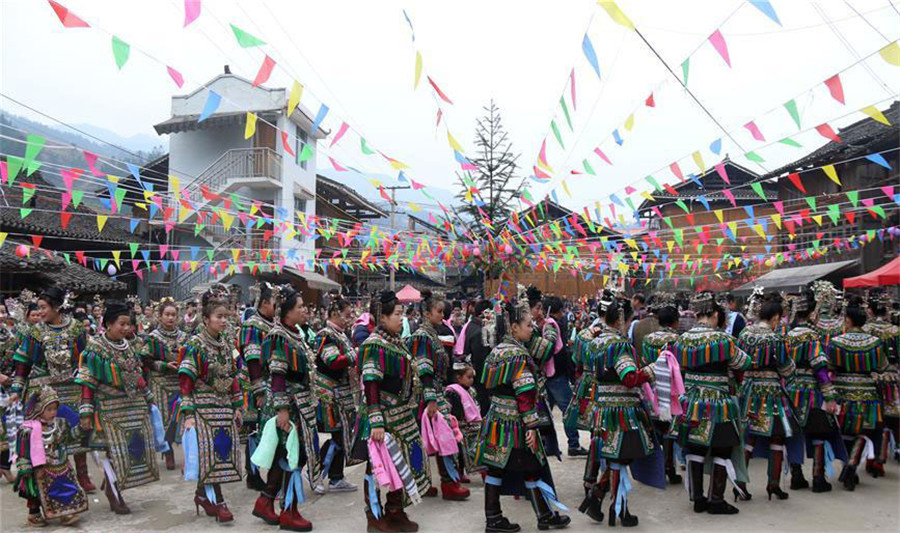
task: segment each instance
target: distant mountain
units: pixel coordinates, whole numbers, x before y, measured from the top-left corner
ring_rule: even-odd
[[[159,147],[164,151],[168,149],[168,137],[154,134],[144,133],[133,135],[129,137],[124,137],[110,130],[97,126],[89,124],[75,124],[77,128],[89,134],[134,152],[149,152],[153,151]]]

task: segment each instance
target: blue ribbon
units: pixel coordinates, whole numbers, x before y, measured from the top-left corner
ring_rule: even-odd
[[[556,495],[552,487],[542,480],[536,481],[526,481],[525,484],[526,488],[537,488],[541,491],[542,495],[549,505],[560,511],[568,511],[567,507],[557,500]]]
[[[249,456],[252,457],[258,445],[258,438],[255,434],[248,437],[248,446]],[[258,474],[260,468],[251,461],[250,460],[251,472],[254,474]]]
[[[616,498],[616,516],[621,515],[622,508],[627,505],[627,494],[631,491],[632,486],[627,467],[618,463],[614,463],[609,466],[613,469],[620,471],[620,478]]]
[[[207,500],[214,504],[218,503],[216,498],[215,491],[213,485],[205,484],[204,488]]]
[[[182,438],[184,457],[184,477],[185,481],[197,481],[199,477],[199,448],[197,436],[195,428],[189,428],[184,431]]]
[[[170,447],[165,438],[165,429],[160,411],[155,404],[151,404],[150,409],[150,420],[153,432],[156,451],[164,453],[170,451]]]
[[[323,462],[322,472],[324,477],[330,469],[330,467],[334,459],[335,453],[338,446],[333,440],[328,440],[328,448],[325,456]]]
[[[374,476],[371,474],[367,474],[366,478],[368,490],[368,498],[370,510],[375,518],[377,519],[381,517],[381,511],[379,497],[377,491],[377,487]]]
[[[487,475],[486,477],[485,475],[484,483],[496,486],[501,486],[502,484],[502,479],[498,477]]]
[[[827,477],[831,478],[834,476],[834,472],[832,464],[835,459],[835,455],[832,446],[830,442],[826,440],[824,443],[824,460]]]
[[[452,456],[442,456],[441,459],[443,462],[447,471],[448,475],[454,482],[458,482],[460,478],[459,474]]]
[[[286,472],[290,472],[290,476],[288,480],[283,503],[284,509],[291,508],[294,504],[299,505],[305,501],[305,497],[303,489],[303,481],[301,473],[301,468],[291,470],[286,460],[281,458],[278,465]]]

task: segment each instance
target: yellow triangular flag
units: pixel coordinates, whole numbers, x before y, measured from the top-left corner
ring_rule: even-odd
[[[297,106],[301,98],[303,90],[303,85],[295,80],[293,83],[288,103],[288,112],[287,116],[290,117]]]
[[[666,241],[668,252],[671,253],[674,246],[674,241]]]
[[[191,261],[189,262],[190,266],[190,269],[192,273],[196,271],[198,265],[198,261]]]
[[[248,112],[246,117],[246,121],[244,134],[244,138],[247,139],[251,138],[256,132],[256,127],[257,117],[254,113]]]
[[[781,220],[781,215],[776,213],[777,214],[772,214],[771,217],[772,220],[778,228],[779,229],[783,228],[782,227]]]
[[[723,223],[723,210],[719,209],[714,211],[715,215],[719,221],[719,223]]]
[[[599,0],[598,3],[608,14],[613,21],[631,30],[635,29],[634,25],[624,12],[618,7],[615,1],[611,0]]]
[[[370,184],[371,182],[373,186],[377,188],[382,186],[382,182],[376,179],[370,179]]]
[[[241,251],[240,249],[234,248],[231,250],[233,259],[234,263],[238,262]]]
[[[900,44],[896,41],[895,41],[882,48],[879,52],[883,59],[890,64],[896,66],[900,66]]]
[[[563,188],[567,195],[568,195],[571,199],[572,195],[569,189],[565,180],[563,180],[562,183]]]
[[[143,193],[145,201],[149,202],[156,194],[155,192],[149,191],[143,191]]]
[[[190,215],[191,214],[191,210],[182,205],[179,207],[178,222],[179,224],[184,222]]]
[[[652,202],[653,200],[654,202],[654,198],[652,195],[645,191],[640,192],[640,196]]]
[[[891,124],[884,114],[874,106],[868,106],[861,109],[861,111],[873,119],[879,122],[888,126],[891,126]]]
[[[702,175],[706,173],[706,168],[701,154],[699,151],[695,151],[692,155],[694,161],[700,170]]]
[[[413,213],[417,213],[421,211],[421,209],[418,205],[413,202],[409,202],[409,206],[411,210]]]
[[[229,231],[235,219],[235,216],[228,214],[226,211],[222,210],[220,212],[221,219],[222,218],[225,231]]]
[[[763,229],[762,225],[758,224],[756,224],[752,227],[761,238],[765,239],[766,236]]]
[[[108,216],[106,215],[99,215],[99,213],[96,217],[97,220],[98,232],[102,232],[103,228],[105,225],[108,218]]]
[[[463,152],[463,148],[461,146],[452,135],[448,128],[447,132],[448,140],[448,141],[452,149],[458,151],[462,153]]]
[[[414,90],[416,89],[419,83],[421,75],[422,69],[422,57],[419,51],[416,52],[415,69]]]
[[[632,130],[634,122],[634,114],[632,113],[633,114],[629,115],[624,124],[624,128],[628,131],[630,132]]]
[[[821,215],[813,215],[811,218],[816,222],[818,226],[821,226],[823,221],[823,216]]]
[[[1,248],[6,239],[8,235],[8,233],[6,232],[0,232],[0,246]]]
[[[117,250],[115,250],[111,252],[113,256],[115,264],[119,267],[120,267],[120,259],[121,251]]]
[[[170,174],[168,176],[169,188],[172,193],[173,198],[178,198],[179,196],[180,183],[180,179],[176,176]]]
[[[834,182],[839,185],[841,185],[839,178],[833,165],[826,165],[821,167],[828,177]]]
[[[110,183],[118,184],[120,179],[119,177],[112,175],[107,175],[107,178]]]

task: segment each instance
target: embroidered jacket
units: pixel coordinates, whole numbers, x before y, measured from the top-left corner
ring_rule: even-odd
[[[235,373],[235,364],[232,357],[231,346],[221,337],[214,340],[205,329],[186,342],[181,352],[181,362],[178,370],[181,395],[181,412],[191,412],[195,410],[195,392],[212,392],[217,396],[217,404],[225,406],[230,404],[233,408],[240,408],[243,402],[241,391]]]
[[[16,364],[15,373],[10,391],[21,395],[29,380],[40,379],[50,384],[60,384],[70,382],[78,366],[82,350],[86,347],[87,337],[82,321],[66,316],[61,324],[57,326],[41,323],[31,326],[21,338],[21,342],[13,358]]]

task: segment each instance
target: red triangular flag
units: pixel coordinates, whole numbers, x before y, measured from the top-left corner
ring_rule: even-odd
[[[86,22],[72,13],[67,8],[52,0],[48,0],[63,26],[67,28],[90,27]]]
[[[39,235],[32,235],[32,239],[33,245],[36,248],[40,248],[41,243],[43,238],[43,236]]]
[[[788,177],[793,184],[797,188],[804,193],[808,193],[807,192],[801,180],[799,173],[790,173]]]
[[[844,95],[842,85],[839,74],[835,74],[835,75],[827,79],[824,83],[828,88],[832,97],[836,100],[842,104],[845,104]]]
[[[430,77],[431,76],[426,76],[429,82],[440,98],[446,102],[452,105],[453,103],[441,90]]]
[[[267,54],[254,80],[252,85],[255,87],[260,85],[266,82],[269,78],[275,65],[275,61],[270,57]]]
[[[854,224],[855,222],[855,214],[857,214],[853,211],[846,211],[845,214],[850,224]]]
[[[824,137],[830,140],[838,143],[842,142],[841,138],[837,135],[829,124],[823,122],[823,124],[816,126],[816,130]]]
[[[61,219],[61,225],[62,229],[66,229],[69,222],[72,216],[71,212],[64,211],[60,213]]]
[[[655,107],[655,102],[653,93],[652,92],[646,100],[644,104],[648,107]]]
[[[282,131],[281,133],[284,150],[288,153],[293,157],[296,157],[294,150],[290,147],[289,136],[287,131]]]

